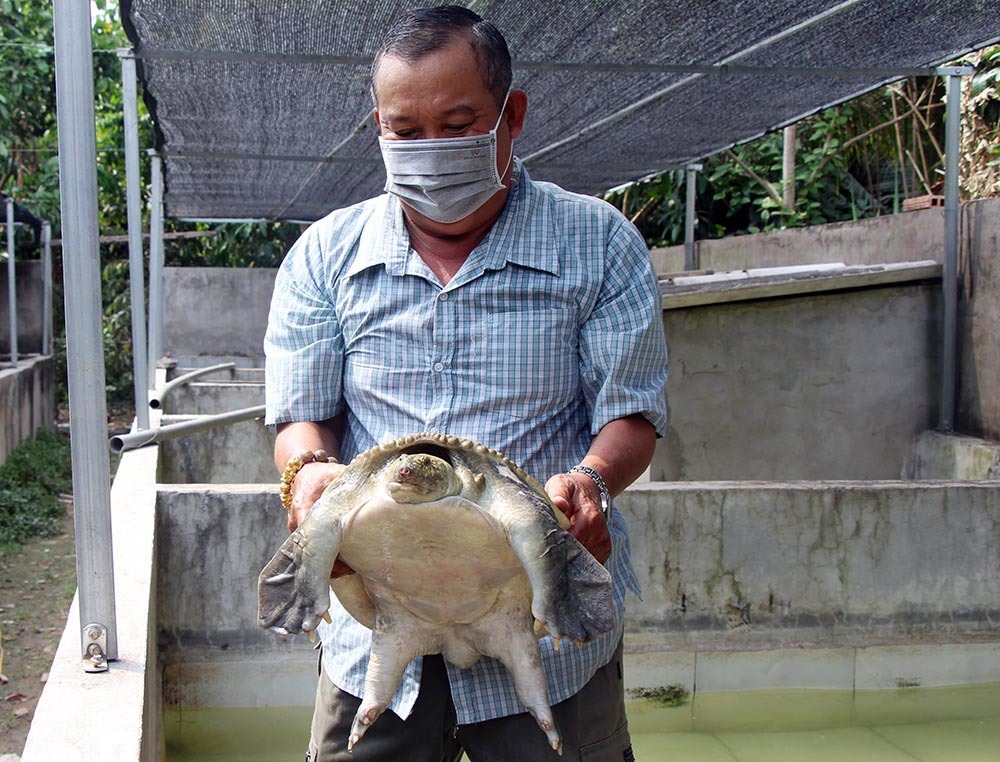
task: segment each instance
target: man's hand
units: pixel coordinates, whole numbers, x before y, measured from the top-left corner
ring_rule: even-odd
[[[292,502],[288,517],[288,528],[290,532],[295,530],[304,520],[329,483],[338,477],[346,468],[345,464],[312,462],[304,465],[299,471],[291,485]],[[338,559],[331,572],[331,579],[354,573],[353,569]]]
[[[594,481],[586,474],[575,472],[554,475],[546,483],[545,490],[556,507],[570,519],[570,533],[603,565],[611,555],[611,541],[606,519],[600,507],[600,491]]]

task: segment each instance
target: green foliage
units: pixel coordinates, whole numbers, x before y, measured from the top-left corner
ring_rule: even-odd
[[[34,439],[22,443],[10,453],[0,469],[0,552],[17,545],[34,536],[49,536],[56,531],[59,519],[64,515],[65,507],[58,499],[59,494],[72,492],[71,459],[68,438],[47,429],[40,429]]]
[[[0,0],[0,27],[3,31],[3,43],[0,47],[0,74],[5,84],[0,93],[0,187],[37,216],[52,222],[54,239],[60,238],[59,178],[52,15],[52,4],[46,0]],[[127,230],[121,66],[115,50],[129,46],[117,17],[117,2],[95,1],[98,12],[92,31],[94,104],[97,156],[99,230],[103,236],[124,234]],[[214,236],[166,244],[166,265],[275,267],[299,233],[296,225],[249,223],[214,227]],[[108,403],[111,409],[129,405],[132,397],[131,299],[127,246],[105,244],[101,249],[103,332]],[[54,247],[56,393],[61,404],[66,400],[65,367],[65,339],[63,333],[61,248]],[[153,147],[153,131],[141,99],[139,106],[139,146]],[[19,229],[18,258],[38,256],[26,233]],[[167,231],[213,230],[212,226],[167,221]],[[140,151],[140,176],[149,178],[149,160],[145,151]]]
[[[794,207],[785,208],[782,185],[784,132],[775,132],[706,159],[696,179],[696,237],[701,239],[855,219],[899,211],[903,197],[931,192],[941,160],[942,106],[939,80],[909,80],[822,112],[797,124]],[[606,197],[635,222],[651,246],[681,244],[684,236],[685,172],[673,171]]]

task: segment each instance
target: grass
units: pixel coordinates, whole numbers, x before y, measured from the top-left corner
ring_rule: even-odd
[[[33,440],[26,440],[11,451],[0,469],[0,557],[33,537],[50,537],[60,529],[60,519],[65,515],[65,503],[59,500],[59,495],[72,492],[72,484],[69,438],[48,429],[40,429]]]

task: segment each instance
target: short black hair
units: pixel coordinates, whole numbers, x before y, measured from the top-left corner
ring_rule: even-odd
[[[511,59],[506,41],[496,26],[465,7],[450,5],[415,9],[395,20],[380,42],[371,67],[370,81],[372,96],[376,101],[375,80],[382,58],[392,55],[410,63],[448,46],[457,38],[464,37],[470,42],[477,57],[485,83],[500,108],[503,103],[512,81]]]

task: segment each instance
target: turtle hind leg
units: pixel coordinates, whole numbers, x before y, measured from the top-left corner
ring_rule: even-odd
[[[413,631],[413,620],[389,622],[378,616],[372,634],[371,650],[362,700],[353,722],[348,741],[348,751],[352,750],[379,716],[385,711],[394,697],[407,664],[417,656],[436,652],[437,646],[427,637]]]
[[[506,622],[500,623],[493,621],[478,629],[476,643],[479,651],[500,661],[510,673],[517,695],[546,737],[551,748],[561,756],[563,751],[563,744],[549,702],[546,679],[541,659],[538,641],[531,629],[531,616],[525,611],[523,616],[508,618]]]

